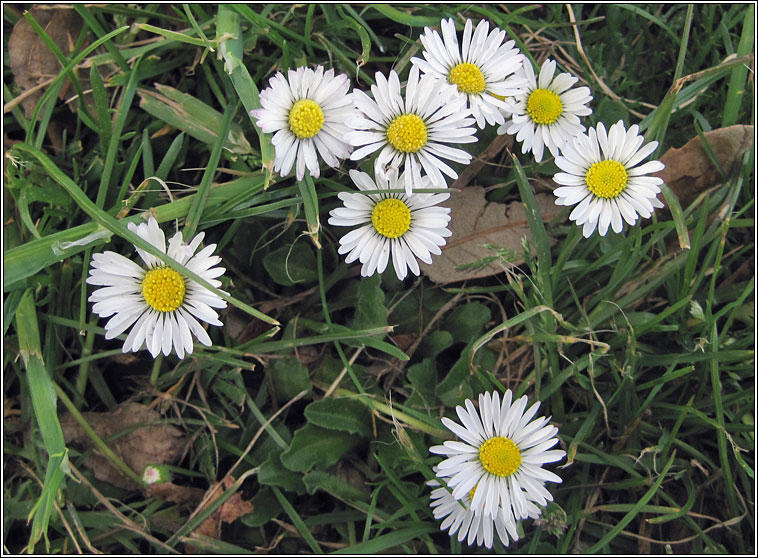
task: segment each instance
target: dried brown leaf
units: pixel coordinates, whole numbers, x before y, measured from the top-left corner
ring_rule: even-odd
[[[112,412],[96,413],[82,413],[83,417],[102,440],[118,434],[106,444],[131,468],[140,476],[147,464],[171,464],[181,455],[186,443],[183,433],[176,427],[166,424],[159,414],[145,406],[134,402],[129,402]],[[100,454],[93,452],[85,462],[99,480],[127,489],[137,489],[136,485]],[[80,445],[86,448],[93,447],[90,438],[76,420],[71,416],[65,416],[60,420],[66,442]]]
[[[153,497],[181,505],[196,506],[202,499],[205,491],[199,488],[183,486],[168,482],[151,484],[146,487],[145,492],[147,497]]]
[[[717,169],[708,156],[699,137],[696,136],[680,148],[671,148],[659,159],[667,166],[657,174],[675,193],[683,205],[688,205],[703,191],[719,183],[721,179]],[[731,174],[737,165],[739,165],[743,154],[753,145],[754,127],[747,125],[734,125],[706,132],[704,135],[716,158],[727,175]]]
[[[218,539],[221,535],[221,529],[222,523],[231,523],[243,516],[252,512],[254,508],[250,502],[243,499],[242,494],[238,491],[230,497],[204,521],[197,527],[193,533]],[[206,498],[210,495],[209,503],[213,501],[220,496],[222,492],[218,484],[211,487],[206,493]],[[234,484],[234,478],[228,476],[223,479],[223,485],[226,490]],[[189,545],[185,548],[187,548],[188,553],[198,553],[197,549]]]
[[[32,89],[56,76],[61,71],[61,65],[57,57],[44,43],[25,18],[21,18],[14,26],[8,44],[8,50],[11,67],[16,83],[25,91]],[[69,55],[82,28],[82,19],[73,9],[44,9],[35,5],[30,13],[65,55]],[[34,109],[43,93],[43,88],[39,88],[24,99],[22,103],[27,118],[32,116]],[[64,99],[67,95],[68,86],[63,86],[58,97]]]
[[[454,193],[442,205],[451,208],[451,221],[449,227],[453,234],[442,248],[442,255],[434,257],[432,264],[420,264],[421,269],[429,278],[438,283],[447,283],[491,276],[504,271],[505,262],[494,262],[483,268],[470,269],[463,271],[455,269],[459,266],[472,263],[493,255],[493,251],[484,246],[489,244],[521,254],[522,250],[521,242],[524,235],[531,240],[524,204],[518,200],[507,204],[486,201],[484,187],[473,186]],[[535,198],[542,217],[545,221],[550,221],[561,213],[562,208],[555,205],[553,196],[548,194],[537,194]],[[519,259],[511,265],[522,263],[523,259]]]

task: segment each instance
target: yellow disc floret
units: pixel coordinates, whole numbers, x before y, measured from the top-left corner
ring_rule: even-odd
[[[301,99],[294,103],[289,113],[288,119],[290,131],[298,138],[303,139],[313,137],[320,131],[323,126],[324,120],[324,113],[320,106],[312,100],[308,99]]]
[[[480,461],[483,467],[487,472],[500,477],[510,476],[517,471],[522,461],[520,451],[518,447],[513,441],[506,437],[494,437],[487,440],[480,446],[479,453]]]
[[[175,271],[167,267],[158,267],[147,272],[144,277],[141,284],[141,291],[145,301],[151,308],[161,312],[171,312],[177,309],[182,304],[185,294],[185,283],[183,277]]]
[[[547,89],[538,88],[532,91],[528,98],[526,111],[532,121],[538,124],[550,125],[556,122],[563,112],[563,105],[559,95],[554,92]]]
[[[597,197],[604,198],[615,198],[626,188],[628,180],[628,174],[624,165],[614,160],[605,160],[594,164],[589,169],[584,177],[589,190]]]
[[[376,231],[383,236],[389,238],[397,238],[401,236],[409,230],[411,222],[411,211],[403,201],[393,198],[388,198],[376,204],[372,212],[371,219],[373,225]]]
[[[451,84],[457,85],[459,92],[467,94],[478,94],[484,92],[486,88],[486,84],[484,76],[481,70],[476,65],[466,62],[457,65],[450,69],[448,80]]]
[[[414,114],[404,114],[394,119],[389,126],[386,131],[388,141],[396,150],[406,153],[414,153],[420,150],[427,142],[427,129],[425,124],[421,118]]]

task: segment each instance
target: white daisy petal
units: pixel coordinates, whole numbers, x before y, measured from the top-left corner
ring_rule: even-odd
[[[398,74],[392,70],[387,78],[377,71],[375,85],[371,87],[373,98],[359,92],[353,92],[354,107],[363,115],[344,120],[348,130],[344,138],[355,149],[349,157],[354,161],[361,160],[378,150],[379,154],[374,161],[376,176],[383,176],[391,170],[405,177],[406,194],[410,194],[413,184],[421,180],[421,165],[427,174],[431,175],[436,185],[443,187],[447,184],[442,172],[454,178],[455,172],[441,160],[448,159],[464,164],[470,163],[472,157],[468,152],[458,149],[439,147],[433,152],[428,148],[432,144],[470,143],[476,141],[474,128],[467,127],[473,120],[469,118],[469,111],[465,109],[465,98],[458,101],[450,98],[456,94],[455,86],[439,80],[432,74],[420,75],[421,66],[414,64],[411,68],[403,97]],[[428,37],[424,39],[428,45],[435,41]]]
[[[147,265],[147,270],[112,251],[93,255],[87,283],[104,287],[94,291],[88,300],[93,303],[92,311],[103,318],[112,316],[105,325],[106,339],[116,338],[130,328],[123,346],[123,352],[137,351],[145,346],[154,358],[160,353],[167,356],[174,350],[180,359],[192,352],[192,332],[206,345],[212,344],[208,334],[187,311],[214,325],[222,325],[214,308],[226,308],[226,302],[220,297],[168,267],[158,258],[141,250],[140,256]],[[213,243],[196,253],[205,233],[200,233],[186,244],[178,232],[169,240],[167,248],[164,234],[152,216],[147,223],[130,224],[129,228],[168,256],[181,263],[217,288],[222,284],[217,278],[224,273],[224,268],[215,266],[222,260],[212,254],[216,247]]]
[[[348,93],[350,79],[344,74],[335,76],[333,70],[325,71],[321,65],[314,69],[302,67],[288,71],[288,80],[279,72],[269,80],[270,86],[261,92],[260,96],[262,108],[252,110],[251,114],[260,128],[267,133],[275,133],[272,142],[275,148],[275,170],[283,176],[287,175],[294,165],[297,179],[301,180],[307,171],[313,177],[320,176],[319,157],[330,167],[336,167],[341,159],[346,158],[352,150],[346,136],[350,130],[344,122],[358,117],[359,113],[353,108],[353,103],[364,102],[355,100],[352,93]]]
[[[403,280],[409,270],[417,276],[420,272],[417,259],[430,263],[432,254],[439,254],[451,232],[446,228],[450,220],[449,210],[435,205],[447,199],[446,195],[407,192],[414,189],[422,190],[429,186],[429,178],[410,178],[409,169],[402,176],[391,170],[386,176],[377,175],[374,180],[366,173],[355,170],[350,171],[351,178],[357,187],[364,192],[401,189],[404,193],[396,193],[369,195],[343,192],[338,195],[344,206],[330,210],[329,224],[337,226],[362,226],[347,233],[341,238],[338,253],[347,255],[346,264],[359,259],[363,265],[361,273],[366,276],[384,272],[391,260],[398,279]]]
[[[491,94],[501,95],[513,78],[516,71],[521,65],[524,57],[511,41],[503,44],[507,34],[496,27],[489,31],[489,22],[481,20],[474,31],[471,19],[465,22],[462,42],[459,43],[453,19],[441,21],[442,37],[436,31],[426,28],[420,38],[425,50],[421,53],[423,58],[412,58],[411,63],[427,76],[432,76],[440,83],[453,84],[453,95],[463,102],[461,108],[471,112],[479,128],[484,128],[485,122],[502,124],[504,120],[499,110],[481,99],[491,98]]]
[[[555,76],[556,64],[554,60],[546,59],[539,71],[539,77],[535,77],[530,61],[526,59],[513,77],[521,80],[524,84],[520,91],[511,97],[514,103],[511,123],[498,127],[497,134],[515,134],[517,141],[522,142],[522,153],[533,153],[536,161],[540,163],[546,148],[555,157],[562,153],[563,147],[571,138],[585,130],[578,117],[591,114],[591,110],[586,106],[592,98],[587,87],[571,88],[578,79],[565,72]]]
[[[563,172],[554,174],[554,181],[565,186],[554,189],[557,205],[574,206],[569,218],[583,227],[583,235],[588,238],[596,231],[603,237],[610,227],[616,234],[622,231],[624,222],[631,226],[636,224],[638,215],[648,219],[660,202],[657,198],[662,180],[657,177],[644,175],[662,170],[665,166],[659,161],[641,162],[655,150],[657,143],[653,142],[643,145],[644,138],[638,134],[639,127],[635,125],[626,130],[623,121],[617,121],[607,133],[602,122],[585,133],[578,134],[563,146],[562,156],[556,158],[556,164]]]
[[[447,457],[434,468],[437,476],[445,479],[452,492],[436,491],[432,493],[433,507],[438,505],[437,500],[453,498],[464,504],[462,513],[470,510],[474,517],[469,527],[487,525],[477,540],[490,541],[495,530],[504,544],[518,539],[515,520],[539,517],[540,511],[537,505],[544,505],[553,499],[545,486],[545,482],[561,482],[558,476],[540,467],[545,464],[565,458],[565,451],[549,449],[558,444],[557,428],[548,424],[546,417],[535,417],[540,407],[538,402],[527,409],[528,400],[525,395],[514,402],[511,390],[507,390],[502,399],[498,393],[480,394],[478,410],[472,400],[466,400],[463,406],[456,406],[456,413],[463,426],[447,418],[442,419],[443,424],[464,442],[446,441],[443,446],[433,446],[430,451]],[[434,516],[440,518],[456,513],[458,509],[449,504]],[[442,524],[444,528],[457,524],[456,519]]]

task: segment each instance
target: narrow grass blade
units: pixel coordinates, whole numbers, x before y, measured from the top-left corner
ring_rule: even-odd
[[[318,250],[322,248],[318,237],[320,229],[319,211],[318,204],[318,197],[315,189],[315,185],[311,176],[307,174],[304,181],[298,181],[297,185],[303,202],[307,225],[307,233]]]
[[[721,126],[723,127],[730,126],[737,123],[742,101],[745,95],[747,86],[747,77],[750,67],[745,64],[739,66],[732,70],[727,92],[726,98],[724,102],[724,111]],[[741,36],[736,55],[741,57],[753,53],[755,32],[754,26],[755,22],[755,17],[754,12],[755,8],[755,4],[749,4],[745,12]]]
[[[193,137],[210,145],[214,144],[223,120],[223,115],[202,101],[191,95],[182,92],[174,88],[156,83],[155,90],[139,89],[140,107],[150,114],[174,127],[187,133]],[[233,153],[248,154],[252,152],[252,148],[246,138],[239,124],[233,123],[224,139],[224,147],[228,149]]]
[[[27,291],[22,298],[15,315],[15,322],[19,345],[19,351],[26,367],[28,385],[36,418],[49,458],[41,495],[28,516],[32,521],[32,530],[28,548],[32,552],[37,541],[44,536],[49,551],[47,530],[51,514],[68,465],[68,454],[61,426],[57,415],[55,385],[48,373],[42,360],[39,330],[33,295],[31,291]]]
[[[242,34],[239,14],[223,4],[218,7],[217,24],[217,39],[220,45],[220,53],[224,61],[224,69],[229,76],[236,92],[258,135],[262,162],[262,167],[266,173],[266,178],[264,182],[264,190],[268,187],[273,173],[274,165],[275,151],[271,141],[271,135],[263,133],[256,123],[249,111],[260,108],[259,91],[242,60]]]
[[[133,244],[158,258],[168,266],[184,276],[189,277],[208,290],[235,306],[255,317],[273,325],[279,325],[278,321],[258,311],[241,301],[214,287],[204,279],[152,245],[128,229],[122,221],[118,221],[94,204],[78,186],[56,166],[54,162],[41,152],[25,144],[16,144],[14,148],[30,156],[36,158],[49,175],[64,188],[75,201],[92,219],[111,232],[120,236]]]
[[[642,509],[652,497],[656,494],[667,474],[674,462],[676,452],[674,452],[658,476],[655,482],[645,494],[623,518],[599,541],[590,548],[586,550],[586,554],[592,554],[599,551],[607,545],[636,517],[640,514]]]
[[[221,154],[223,144],[231,124],[231,119],[237,108],[238,103],[229,103],[226,108],[221,126],[214,145],[202,179],[195,197],[188,213],[183,234],[186,242],[189,242],[194,236],[202,214],[206,204],[210,188],[210,184],[217,169]]]

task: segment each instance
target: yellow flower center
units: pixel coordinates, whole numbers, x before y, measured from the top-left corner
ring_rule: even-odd
[[[147,272],[142,281],[141,287],[141,291],[146,303],[152,308],[161,312],[171,312],[175,310],[182,304],[185,294],[185,285],[183,277],[175,271],[167,267],[158,267]]]
[[[301,99],[294,103],[289,113],[288,120],[290,129],[295,136],[300,139],[310,138],[317,134],[322,128],[324,121],[324,113],[320,106],[315,102],[309,99]]]
[[[486,88],[486,83],[482,71],[476,65],[465,62],[452,67],[448,76],[448,81],[453,84],[458,86],[459,92],[469,94],[478,94],[484,92]]]
[[[513,441],[506,437],[493,437],[484,442],[480,447],[479,452],[480,461],[484,469],[491,474],[501,477],[509,476],[517,471],[522,461],[520,451],[518,447]]]
[[[626,188],[628,180],[628,176],[626,168],[620,163],[614,160],[605,160],[594,164],[590,167],[585,176],[585,180],[589,190],[597,197],[604,198],[615,198]]]
[[[405,203],[398,199],[392,198],[388,198],[376,204],[372,212],[371,220],[376,231],[380,234],[388,238],[397,238],[401,236],[409,230],[411,222],[411,212]]]
[[[527,101],[527,113],[534,123],[550,125],[557,121],[563,111],[563,105],[559,95],[550,90],[538,88],[531,92]]]
[[[425,124],[421,118],[414,114],[404,114],[394,119],[388,127],[386,132],[389,143],[397,150],[406,153],[414,153],[420,150],[427,142],[427,129]]]

